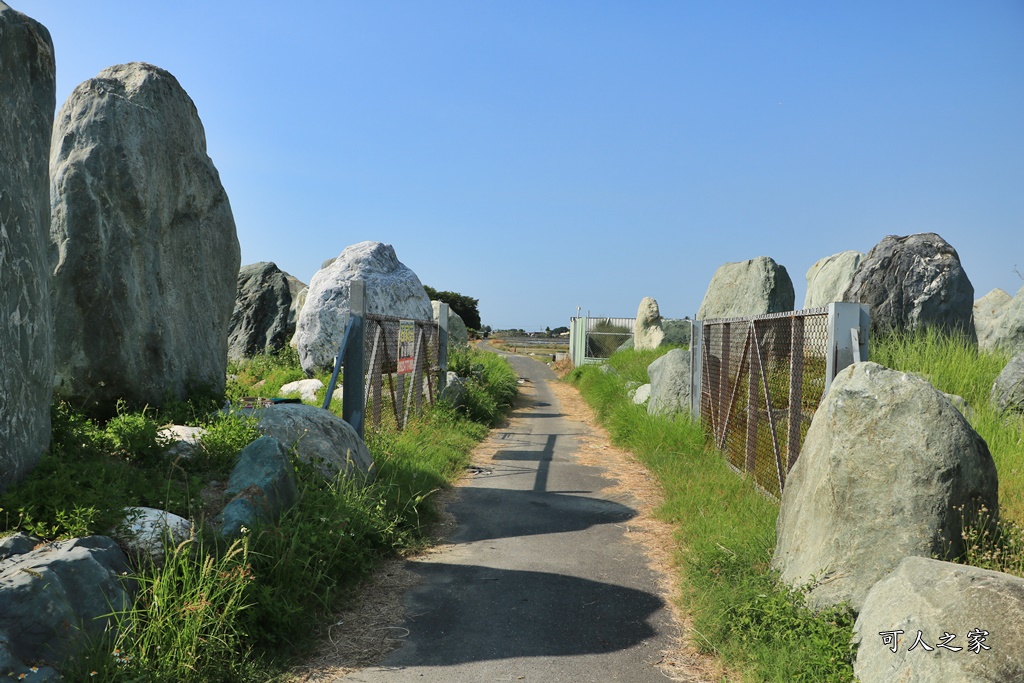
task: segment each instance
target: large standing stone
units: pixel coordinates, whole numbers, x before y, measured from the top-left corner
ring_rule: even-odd
[[[10,657],[7,666],[43,662],[59,665],[102,636],[106,630],[115,626],[111,614],[126,609],[132,597],[121,579],[130,569],[126,557],[113,540],[101,535],[48,544],[26,553],[16,555],[0,562],[0,651],[5,645]]]
[[[921,557],[907,557],[890,573],[871,588],[856,622],[854,639],[858,646],[854,673],[860,683],[1000,683],[1024,680],[1024,579],[1003,573]],[[883,634],[894,636],[895,640],[883,639]]]
[[[999,411],[1009,411],[1024,412],[1024,353],[1020,353],[1011,359],[999,374],[994,382],[990,395],[990,404]]]
[[[712,278],[700,307],[697,318],[703,320],[753,316],[761,314],[793,310],[795,297],[793,285],[786,269],[769,257],[762,256],[751,260],[725,264],[719,267]]]
[[[807,285],[804,308],[816,308],[826,306],[830,303],[844,301],[843,296],[853,281],[854,276],[861,262],[865,255],[858,251],[848,250],[818,260],[808,271],[806,275]]]
[[[237,281],[237,292],[234,310],[231,317],[228,341],[228,359],[238,360],[266,353],[275,353],[286,346],[294,333],[294,326],[288,325],[292,312],[291,285],[287,275],[271,262],[262,262],[243,266],[239,271]]]
[[[305,304],[300,314],[296,336],[301,365],[308,374],[332,367],[342,340],[349,310],[350,285],[352,281],[361,280],[365,283],[366,308],[368,313],[407,319],[432,320],[432,306],[417,275],[398,260],[393,246],[379,242],[365,241],[348,247],[313,276]]]
[[[858,611],[870,587],[908,556],[958,556],[963,550],[961,505],[969,514],[977,504],[997,512],[997,477],[994,463],[986,445],[947,398],[925,380],[869,362],[854,364],[839,373],[813,418],[801,452],[785,483],[777,525],[777,545],[772,562],[784,582],[797,587],[813,582],[807,602],[816,609],[848,601]]]
[[[888,235],[873,248],[862,262],[850,286],[843,296],[843,301],[870,305],[871,335],[884,334],[892,331],[909,332],[931,327],[943,332],[964,334],[971,340],[977,339],[972,319],[974,288],[962,267],[956,250],[938,235],[933,233],[923,233],[902,237]]]
[[[973,314],[975,327],[978,339],[979,349],[989,351],[994,350],[997,345],[997,333],[1003,318],[1014,298],[1002,289],[996,288],[991,291],[973,304]]]
[[[193,387],[223,391],[227,358],[227,336],[236,293],[240,254],[231,208],[217,171],[206,152],[205,134],[193,102],[171,74],[150,64],[132,63],[111,67],[78,86],[60,110],[54,127],[50,161],[53,208],[51,226],[56,362],[55,390],[77,403],[110,413],[120,396],[136,403],[161,404],[167,397],[186,398]]]
[[[315,465],[324,478],[331,480],[341,472],[348,477],[371,477],[375,475],[372,455],[363,441],[348,423],[326,410],[303,404],[280,404],[255,410],[258,421],[258,429],[266,436],[273,436],[286,448],[294,448],[302,461]]]
[[[652,415],[686,412],[690,411],[690,360],[688,351],[680,349],[673,349],[649,365],[647,371],[650,381],[650,396],[647,407],[648,413]]]
[[[47,255],[50,205],[48,175],[49,142],[55,104],[55,71],[53,47],[47,28],[0,2],[0,185],[0,492],[19,481],[33,468],[49,445],[53,365],[53,334],[50,301],[50,271]]]
[[[448,342],[449,348],[468,345],[468,330],[462,318],[449,306],[448,313]],[[440,316],[440,308],[443,302],[431,300],[432,312],[432,319],[439,322]]]
[[[994,336],[994,346],[1013,354],[1024,353],[1024,287],[1022,287],[1007,306],[1005,311],[1001,317]]]
[[[664,341],[665,334],[661,325],[661,317],[657,301],[650,297],[644,297],[640,302],[634,324],[633,345],[634,350],[654,350]]]

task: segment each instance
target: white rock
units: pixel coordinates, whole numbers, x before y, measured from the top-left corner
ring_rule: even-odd
[[[366,241],[347,247],[342,253],[313,276],[305,302],[299,316],[296,334],[297,347],[303,369],[309,374],[332,367],[343,337],[348,318],[351,281],[362,280],[365,284],[366,306],[368,313],[407,319],[432,320],[432,309],[429,298],[415,273],[399,261],[392,246],[378,242]]]
[[[158,564],[163,561],[165,539],[169,537],[175,545],[192,537],[192,524],[186,519],[167,511],[146,507],[130,507],[125,510],[126,515],[122,523],[113,530],[111,535],[118,544],[127,554],[138,557],[149,556]]]
[[[287,383],[281,387],[280,392],[281,396],[297,395],[304,401],[316,401],[318,391],[325,386],[321,380],[313,378],[309,379],[299,380]],[[341,396],[341,385],[339,384],[335,389],[332,400],[339,400]]]

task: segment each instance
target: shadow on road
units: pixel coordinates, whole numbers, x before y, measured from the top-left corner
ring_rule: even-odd
[[[626,587],[552,573],[497,569],[478,566],[412,562],[408,565],[424,579],[424,584],[414,590],[409,625],[414,634],[409,643],[393,657],[393,663],[413,662],[418,666],[441,666],[477,661],[523,657],[564,656],[611,652],[632,647],[657,634],[647,620],[665,604],[655,595]]]
[[[636,510],[619,503],[588,497],[542,492],[485,488],[462,488],[458,501],[448,509],[462,521],[448,540],[452,543],[467,543],[482,540],[560,533],[587,529],[595,525],[620,523],[635,518]]]

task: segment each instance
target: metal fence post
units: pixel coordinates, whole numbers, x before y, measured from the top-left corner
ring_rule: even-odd
[[[866,361],[869,357],[869,305],[854,303],[830,303],[828,307],[828,319],[825,396],[827,395],[833,379],[840,371],[854,362],[853,336],[852,331],[857,329],[857,335],[859,358]]]
[[[691,412],[694,420],[699,422],[700,415],[702,391],[703,349],[703,326],[701,322],[696,320],[691,320],[690,361],[690,390]]]
[[[449,305],[445,303],[440,303],[436,322],[438,323],[438,378],[437,382],[438,392],[446,387],[447,373],[448,363],[447,359],[449,332],[448,326],[449,312]]]
[[[366,312],[365,283],[357,280],[350,283],[350,314],[351,328],[350,337],[346,346],[343,361],[345,376],[342,395],[343,401],[342,418],[351,425],[360,438],[364,438],[364,424],[365,402],[364,386],[365,368],[365,329],[364,324]]]

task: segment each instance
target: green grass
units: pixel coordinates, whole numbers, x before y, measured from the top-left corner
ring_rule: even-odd
[[[967,417],[972,426],[985,440],[996,464],[999,480],[1000,518],[1024,525],[1024,415],[1002,415],[989,405],[989,395],[994,381],[1011,357],[1008,353],[979,351],[959,338],[948,338],[932,331],[914,336],[894,335],[871,341],[870,357],[872,361],[900,371],[920,374],[942,391],[963,397],[970,406]]]
[[[679,566],[684,578],[683,605],[693,617],[697,645],[716,654],[749,681],[852,681],[852,616],[848,609],[835,609],[816,615],[803,607],[803,595],[780,585],[768,567],[775,544],[777,504],[760,493],[749,478],[739,477],[708,444],[700,426],[684,417],[651,416],[626,398],[625,382],[646,381],[646,366],[665,350],[649,352],[622,351],[608,359],[614,372],[606,373],[591,365],[574,370],[569,376],[618,444],[636,455],[660,481],[666,499],[656,514],[675,526]]]
[[[69,680],[124,682],[265,681],[275,678],[312,645],[314,634],[381,557],[418,548],[426,542],[425,530],[436,514],[431,497],[463,472],[471,450],[516,398],[516,376],[504,360],[493,354],[467,350],[458,360],[474,373],[475,409],[458,413],[440,404],[413,419],[402,432],[386,428],[368,431],[366,439],[378,469],[374,482],[363,486],[342,477],[328,482],[294,456],[300,500],[275,523],[256,526],[230,545],[202,524],[217,511],[205,509],[197,492],[212,478],[225,479],[240,449],[257,435],[251,419],[208,413],[212,403],[173,405],[173,415],[206,427],[200,454],[191,460],[170,459],[155,433],[169,413],[124,408],[106,424],[97,423],[65,404],[54,405],[52,451],[26,480],[0,497],[0,532],[23,530],[51,539],[107,532],[121,517],[125,505],[146,505],[169,510],[196,521],[197,539],[167,549],[165,565],[141,564],[132,578],[139,587],[132,608],[117,616],[119,631],[92,645],[86,656],[65,666]],[[293,353],[236,364],[239,375],[228,387],[243,396],[264,378],[268,396],[301,373]]]

